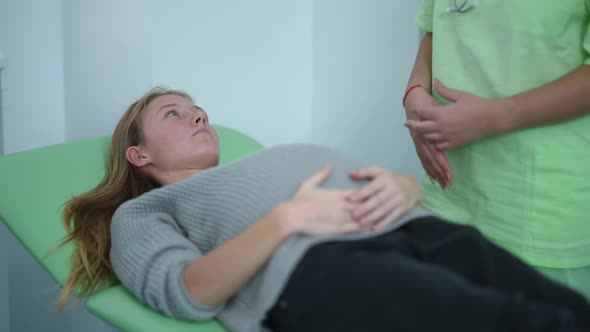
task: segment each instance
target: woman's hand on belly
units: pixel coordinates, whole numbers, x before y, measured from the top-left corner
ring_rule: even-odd
[[[412,177],[405,175],[393,173],[385,169],[378,167],[371,167],[353,171],[350,175],[353,180],[370,180],[370,182],[362,187],[353,191],[347,196],[347,200],[356,205],[352,212],[352,216],[363,228],[370,228],[374,230],[379,230],[392,223],[414,206],[421,200],[421,191],[419,185]]]
[[[332,170],[330,167],[326,167],[303,182],[293,197],[279,208],[282,212],[283,217],[291,235],[298,233],[310,235],[335,235],[363,231],[363,226],[353,219],[351,213],[359,204],[348,201],[347,196],[351,194],[353,190],[338,190],[321,188],[320,185],[330,177]]]

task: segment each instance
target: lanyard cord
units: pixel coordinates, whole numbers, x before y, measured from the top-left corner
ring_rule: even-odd
[[[463,3],[459,6],[457,2],[457,0],[452,0],[452,3],[453,7],[447,7],[446,12],[450,14],[453,13],[459,13],[463,14],[468,12],[475,8],[476,8],[480,6],[480,4],[479,0],[477,0],[471,5],[467,7],[466,7],[469,2],[469,0],[463,0]]]

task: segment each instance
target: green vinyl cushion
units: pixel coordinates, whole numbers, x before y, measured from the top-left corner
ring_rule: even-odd
[[[167,332],[171,331],[178,332],[228,332],[217,320],[212,320],[201,322],[194,322],[178,320],[173,319],[161,314],[142,304],[122,285],[119,285],[99,292],[88,299],[87,304],[88,309],[96,315],[104,319],[121,330],[131,332]]]
[[[19,241],[39,262],[62,287],[70,269],[70,257],[73,251],[73,244],[68,244],[51,255],[47,256],[48,252],[66,235],[60,219],[64,203],[72,197],[93,188],[103,177],[105,169],[105,162],[110,136],[56,145],[8,155],[0,158],[0,218]],[[183,331],[205,332],[225,331],[217,321],[201,323],[177,321],[163,316],[142,305],[121,286],[115,286],[91,296],[87,302],[89,309],[115,326],[125,331]],[[253,139],[235,130],[220,126],[215,126],[220,138],[221,163],[234,160],[261,148],[260,144]]]

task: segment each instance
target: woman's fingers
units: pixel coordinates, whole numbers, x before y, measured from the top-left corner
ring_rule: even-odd
[[[354,222],[349,222],[343,223],[337,226],[337,232],[342,233],[351,233],[359,231],[362,228],[360,224],[356,222],[352,221]]]
[[[405,208],[400,204],[399,204],[393,209],[392,209],[388,215],[380,221],[374,224],[373,229],[375,231],[379,231],[386,227],[386,226],[395,222],[399,219],[400,216],[407,212],[407,208]]]
[[[330,176],[332,172],[332,168],[330,166],[326,166],[305,180],[302,184],[302,186],[313,187],[319,186],[321,184],[327,180]]]
[[[398,206],[401,200],[399,192],[393,192],[388,195],[384,195],[384,197],[375,197],[375,203],[371,204],[359,221],[360,225],[371,226],[380,221],[394,209]]]
[[[363,202],[369,197],[380,191],[384,187],[385,183],[378,178],[374,179],[365,185],[358,189],[354,191],[349,195],[347,197],[348,200],[352,202]]]
[[[357,206],[352,210],[352,216],[355,220],[360,221],[376,209],[385,201],[386,197],[385,189],[383,189],[374,193],[363,201],[359,202]]]
[[[384,170],[382,168],[378,167],[365,167],[367,168],[362,168],[351,172],[350,174],[351,178],[355,179],[356,180],[360,180],[364,179],[371,180],[382,174]]]

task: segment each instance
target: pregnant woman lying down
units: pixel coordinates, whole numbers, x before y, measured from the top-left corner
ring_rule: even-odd
[[[129,107],[113,133],[106,176],[96,188],[71,200],[63,213],[70,240],[77,244],[72,270],[62,296],[62,304],[76,287],[85,295],[118,280],[144,304],[171,317],[188,320],[219,319],[229,330],[242,332],[259,331],[455,331],[590,331],[590,306],[580,294],[547,279],[510,254],[487,241],[474,228],[446,222],[419,207],[421,192],[413,178],[363,163],[333,149],[307,144],[282,145],[263,150],[219,167],[219,139],[204,110],[194,104],[189,95],[176,91],[153,89]]]

